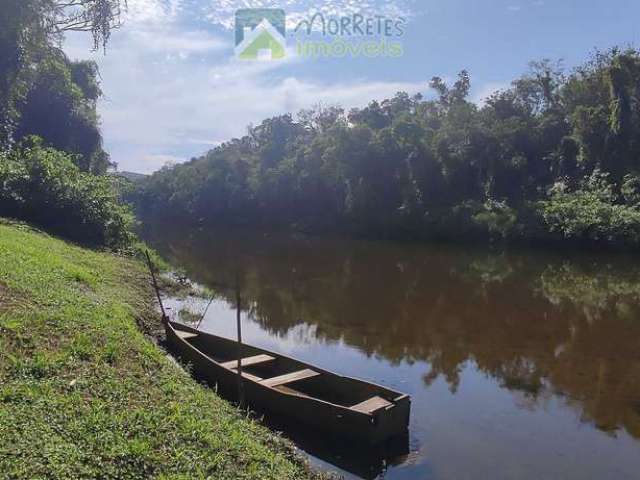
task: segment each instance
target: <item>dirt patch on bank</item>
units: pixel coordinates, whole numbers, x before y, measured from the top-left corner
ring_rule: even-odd
[[[0,313],[1,313],[17,308],[22,307],[27,305],[28,303],[24,297],[20,294],[10,289],[5,283],[0,280]]]
[[[133,301],[135,316],[139,329],[156,343],[162,343],[165,338],[164,327],[161,320],[162,316],[159,304],[148,271],[131,271],[126,274],[128,278],[127,283],[131,285],[137,285],[139,289]],[[161,273],[156,277],[163,302],[168,302],[172,299],[201,299],[206,303],[212,294],[203,287],[173,273]],[[167,311],[168,316],[173,319],[171,312]]]
[[[121,275],[121,282],[131,286],[129,296],[126,300],[132,309],[132,313],[139,329],[145,336],[157,343],[163,330],[161,320],[161,316],[156,314],[154,303],[155,296],[149,280],[143,271],[133,268],[124,269]]]

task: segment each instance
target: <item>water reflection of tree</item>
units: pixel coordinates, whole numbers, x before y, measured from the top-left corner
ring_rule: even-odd
[[[533,404],[552,394],[561,394],[583,417],[609,432],[621,427],[640,439],[640,277],[624,259],[594,262],[590,259],[569,261],[542,255],[487,255],[456,249],[301,239],[297,240],[226,234],[171,242],[178,260],[203,283],[218,284],[240,263],[244,282],[244,296],[251,300],[253,318],[272,334],[283,335],[303,322],[314,326],[312,335],[325,342],[342,341],[370,355],[381,356],[393,363],[425,361],[431,367],[424,377],[427,384],[442,376],[454,392],[459,386],[461,371],[467,362],[474,362],[480,370],[499,381],[504,388],[520,392]]]
[[[631,321],[634,317],[634,311],[640,303],[640,269],[622,273],[611,265],[593,265],[585,269],[579,269],[570,263],[565,263],[561,265],[547,267],[540,278],[543,295],[552,303],[557,305],[563,302],[568,303],[580,308],[589,319],[597,319],[614,309],[617,316]]]

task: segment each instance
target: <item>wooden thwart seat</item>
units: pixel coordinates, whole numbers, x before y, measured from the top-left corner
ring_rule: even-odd
[[[282,385],[274,387],[274,389],[280,392],[302,398],[314,398],[310,396],[305,394],[304,394],[285,385]]]
[[[197,334],[184,331],[176,330],[176,332],[177,336],[184,340],[187,340],[195,338],[199,335]]]
[[[362,413],[371,414],[381,409],[387,408],[389,406],[393,405],[392,403],[379,396],[376,396],[369,399],[351,407],[351,409]]]
[[[275,387],[291,383],[305,379],[314,377],[320,375],[320,373],[310,369],[306,369],[275,377],[267,379],[260,382],[263,385],[270,387]]]
[[[241,359],[241,363],[242,367],[247,367],[264,363],[269,362],[275,360],[275,358],[265,354],[261,354],[263,355],[258,355]],[[237,369],[238,364],[238,360],[233,360],[221,364],[224,368]]]
[[[252,381],[255,382],[259,382],[263,379],[262,378],[248,373],[246,372],[242,372],[242,377]]]

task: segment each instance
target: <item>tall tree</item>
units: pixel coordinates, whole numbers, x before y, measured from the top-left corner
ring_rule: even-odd
[[[6,149],[11,145],[16,124],[20,115],[20,105],[27,94],[33,80],[32,67],[49,54],[51,49],[58,46],[65,32],[72,31],[80,31],[89,32],[93,38],[94,48],[106,48],[112,30],[120,26],[122,10],[126,7],[126,0],[4,0],[0,12],[0,149]]]

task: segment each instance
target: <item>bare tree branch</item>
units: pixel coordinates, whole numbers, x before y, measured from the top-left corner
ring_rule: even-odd
[[[127,0],[48,0],[51,2],[50,9],[51,14],[48,19],[48,25],[51,32],[57,34],[72,31],[92,32],[94,49],[105,48],[110,37],[112,31],[122,26],[122,15],[127,7]]]

